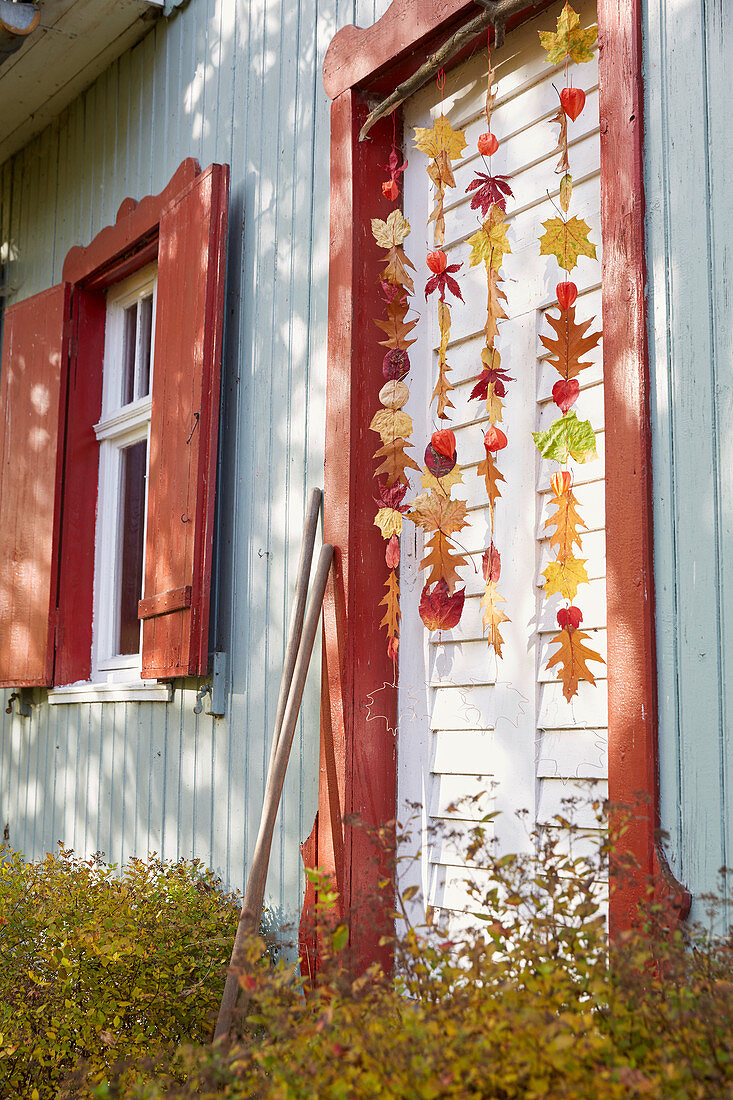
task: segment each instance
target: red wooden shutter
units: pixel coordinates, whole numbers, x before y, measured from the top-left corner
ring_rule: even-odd
[[[0,581],[0,686],[50,685],[53,681],[54,639],[57,586],[57,554],[60,517],[66,395],[67,353],[66,341],[70,294],[68,284],[61,284],[9,308],[6,312],[0,385]]]
[[[213,165],[190,183],[161,214],[149,470],[145,578],[139,613],[143,621],[142,676],[147,679],[203,674],[207,671],[209,611],[218,424],[229,174],[227,166]]]

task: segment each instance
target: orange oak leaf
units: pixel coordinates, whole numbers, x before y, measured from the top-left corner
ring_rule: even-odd
[[[490,507],[493,508],[497,499],[501,498],[501,494],[498,482],[502,482],[506,481],[499,469],[495,459],[490,452],[486,452],[486,457],[479,464],[477,468],[477,475],[485,477],[487,495],[489,499]]]
[[[448,377],[448,372],[452,369],[445,359],[451,330],[451,312],[447,303],[438,302],[438,318],[441,337],[439,348],[438,369],[438,378],[430,401],[437,400],[437,415],[439,419],[449,419],[446,409],[455,407],[448,395],[453,386]]]
[[[466,501],[442,496],[435,492],[420,494],[413,502],[409,517],[416,525],[428,531],[441,531],[446,535],[462,530],[468,524]]]
[[[460,579],[457,569],[467,564],[465,556],[454,550],[450,540],[442,531],[437,530],[426,544],[428,551],[420,564],[420,569],[431,569],[425,585],[430,585],[441,580],[445,581],[451,594],[455,589],[456,585]]]
[[[580,680],[595,685],[595,677],[587,666],[587,661],[591,660],[604,664],[603,658],[584,644],[589,638],[587,632],[568,625],[550,640],[550,644],[558,644],[559,648],[548,661],[547,666],[548,670],[559,664],[557,677],[563,684],[563,694],[568,702],[577,694]]]
[[[592,363],[582,362],[581,358],[597,346],[602,336],[600,331],[588,334],[587,331],[594,321],[594,317],[582,322],[575,322],[575,306],[571,306],[565,311],[559,310],[557,318],[547,311],[546,319],[556,334],[556,339],[546,336],[539,337],[550,354],[549,363],[556,369],[563,379],[567,380],[575,377]]]
[[[497,270],[493,267],[488,267],[488,292],[487,315],[485,327],[485,336],[487,348],[493,347],[493,342],[498,333],[497,322],[508,317],[501,303],[507,301],[506,295],[499,285],[502,280]]]
[[[504,641],[500,631],[501,624],[510,620],[500,607],[505,601],[498,591],[496,580],[487,580],[480,605],[483,610],[483,622],[489,646],[493,647],[498,657],[502,657],[502,648]]]
[[[577,498],[570,489],[562,493],[553,495],[551,499],[551,504],[555,509],[544,523],[545,530],[555,527],[550,538],[550,543],[559,562],[563,562],[573,556],[573,550],[575,546],[581,549],[582,541],[580,530],[582,528],[587,530],[587,526],[577,510]]]
[[[375,459],[385,459],[375,472],[374,476],[386,475],[386,485],[390,487],[399,482],[406,482],[407,478],[405,474],[405,469],[421,470],[416,462],[405,452],[405,448],[412,445],[403,439],[397,438],[378,449],[375,453]]]
[[[423,588],[419,606],[419,614],[427,630],[435,631],[452,630],[460,620],[464,605],[465,597],[465,589],[456,590],[451,596],[447,583],[442,579],[437,582],[431,593],[429,581]]]
[[[395,637],[399,631],[399,622],[401,615],[399,604],[400,591],[396,573],[393,568],[389,574],[386,583],[386,593],[379,605],[386,608],[385,614],[379,626],[386,626],[388,637]]]
[[[387,263],[381,274],[382,279],[388,282],[402,285],[411,295],[414,291],[414,283],[408,271],[408,267],[414,270],[414,265],[407,256],[401,246],[394,246],[388,251]]]
[[[380,345],[390,348],[401,348],[405,349],[413,344],[416,340],[407,338],[418,322],[419,318],[405,320],[409,308],[408,304],[394,301],[387,305],[387,320],[374,319],[374,323],[386,333],[388,339],[380,341]]]

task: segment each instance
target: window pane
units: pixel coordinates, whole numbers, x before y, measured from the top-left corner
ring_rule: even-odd
[[[126,309],[124,313],[123,350],[123,369],[122,404],[126,405],[133,401],[134,397],[136,337],[137,321],[137,302]]]
[[[138,617],[138,603],[141,597],[144,543],[144,519],[147,441],[143,440],[124,449],[122,453],[122,510],[120,518],[119,542],[121,558],[120,583],[119,654],[134,654],[140,650],[140,625]]]
[[[140,342],[139,363],[139,375],[138,398],[148,395],[150,391],[151,336],[152,332],[152,312],[153,300],[151,296],[141,299],[139,306]]]

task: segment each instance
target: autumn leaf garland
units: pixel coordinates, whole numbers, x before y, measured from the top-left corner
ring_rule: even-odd
[[[572,476],[567,467],[570,459],[581,464],[597,458],[596,438],[590,422],[579,419],[573,407],[580,394],[579,374],[591,364],[583,358],[598,346],[602,333],[590,331],[594,319],[583,321],[576,320],[577,285],[568,278],[581,257],[596,258],[596,247],[590,240],[590,228],[583,219],[569,213],[573,191],[568,148],[568,120],[575,121],[585,107],[585,93],[570,86],[566,85],[559,94],[560,106],[553,120],[559,125],[557,173],[562,173],[559,194],[561,214],[542,223],[545,231],[540,238],[540,254],[555,257],[566,277],[556,287],[558,315],[548,312],[546,318],[555,335],[539,337],[549,354],[548,363],[560,374],[552,389],[552,398],[562,414],[545,430],[533,434],[540,455],[565,467],[551,476],[551,512],[545,524],[554,558],[543,571],[545,596],[559,595],[570,604],[557,612],[558,633],[550,641],[558,647],[547,662],[548,670],[557,667],[565,698],[569,701],[577,694],[581,680],[594,685],[595,678],[587,662],[602,662],[600,655],[585,644],[589,636],[580,627],[584,617],[574,602],[579,586],[589,582],[585,560],[582,556],[582,532],[587,529],[578,509],[578,502],[572,490]],[[566,3],[557,21],[557,32],[540,32],[540,39],[550,64],[558,64],[567,61],[579,63],[592,61],[597,27],[581,28],[578,14]]]

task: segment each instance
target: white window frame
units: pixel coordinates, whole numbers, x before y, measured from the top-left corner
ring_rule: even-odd
[[[141,653],[120,655],[116,653],[119,624],[119,597],[121,562],[119,528],[122,505],[122,453],[124,448],[139,441],[149,441],[154,368],[154,355],[157,296],[157,264],[152,263],[111,288],[107,295],[101,417],[94,430],[100,446],[97,515],[95,541],[94,610],[92,656],[92,683],[140,683]],[[152,307],[149,393],[122,406],[125,309],[152,294]],[[141,329],[138,323],[136,333],[135,388],[137,392]],[[148,445],[144,513],[147,518],[149,451]],[[143,547],[146,542],[144,526]],[[143,549],[143,576],[145,566]]]

